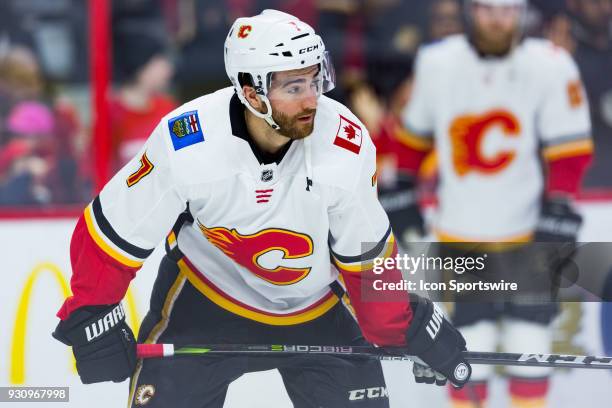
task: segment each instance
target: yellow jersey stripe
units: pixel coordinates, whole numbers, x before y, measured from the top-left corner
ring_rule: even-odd
[[[590,154],[593,150],[593,143],[591,139],[583,139],[580,140],[547,147],[543,149],[543,156],[548,161],[552,161],[580,155]]]
[[[340,301],[335,295],[331,297],[315,307],[298,314],[283,316],[273,316],[246,308],[232,301],[218,292],[197,276],[195,272],[188,266],[184,259],[178,261],[179,271],[185,275],[191,284],[210,300],[218,306],[230,312],[245,318],[266,324],[279,326],[284,325],[292,325],[304,323],[315,319],[321,316],[327,312]]]
[[[131,267],[136,268],[140,268],[144,262],[139,262],[128,258],[120,253],[105,242],[102,236],[98,232],[95,228],[91,213],[91,204],[84,210],[84,217],[87,227],[88,231],[90,235],[99,247],[108,255],[122,264]]]

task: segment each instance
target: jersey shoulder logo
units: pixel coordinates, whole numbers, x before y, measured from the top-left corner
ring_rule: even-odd
[[[340,121],[338,130],[334,141],[334,145],[341,147],[354,153],[359,154],[362,142],[362,130],[360,126],[341,115],[339,115]]]
[[[175,151],[194,144],[204,141],[204,138],[197,111],[189,111],[171,119],[168,122],[168,126],[171,138]]]
[[[584,101],[584,96],[583,87],[582,83],[580,79],[570,81],[567,85],[567,90],[568,98],[570,106],[574,109],[578,108],[583,105]]]
[[[145,152],[142,156],[140,160],[140,167],[133,173],[129,175],[126,181],[128,187],[131,187],[137,183],[143,178],[149,174],[150,174],[154,167],[153,163],[150,161]]]

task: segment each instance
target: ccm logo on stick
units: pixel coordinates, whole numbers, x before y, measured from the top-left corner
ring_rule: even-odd
[[[109,330],[122,320],[124,319],[125,313],[121,304],[120,304],[104,316],[85,328],[86,336],[88,342],[98,337]]]
[[[349,391],[349,400],[352,401],[367,399],[388,398],[388,393],[386,387],[371,387],[373,388],[359,389]]]

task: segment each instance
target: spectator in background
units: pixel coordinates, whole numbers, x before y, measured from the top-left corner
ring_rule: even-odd
[[[338,79],[336,88],[329,96],[348,104],[353,90],[359,88],[366,81],[369,61],[373,60],[380,61],[400,55],[409,57],[415,53],[420,43],[425,39],[427,12],[429,5],[428,1],[374,0],[330,0],[316,2],[319,9],[319,30],[326,39],[326,43],[335,63],[336,72]]]
[[[451,35],[461,33],[463,30],[463,25],[461,5],[458,0],[434,0],[430,6],[429,27],[429,39],[435,41]]]
[[[9,49],[0,60],[0,139],[0,187],[2,191],[0,201],[3,205],[69,203],[79,202],[83,195],[79,183],[75,147],[82,128],[74,107],[66,98],[55,99],[47,92],[49,86],[44,79],[37,58],[30,49],[21,46]]]
[[[612,74],[612,6],[612,0],[565,0],[566,10],[560,12],[551,18],[547,31],[547,37],[572,53],[579,67],[589,100],[595,147],[595,160],[584,181],[584,187],[612,187],[612,166],[609,161],[612,156]]]
[[[173,65],[166,54],[163,46],[156,38],[143,34],[128,34],[116,43],[115,62],[119,68],[122,84],[111,100],[111,121],[113,164],[115,171],[124,165],[138,152],[161,118],[176,107],[177,103],[167,92],[174,70]]]
[[[199,96],[230,85],[225,72],[223,54],[223,46],[225,38],[235,16],[243,11],[251,10],[253,1],[239,0],[177,0],[177,25],[175,38],[179,58],[177,62],[177,87],[179,98],[184,101],[193,99]]]
[[[51,192],[48,186],[49,176],[53,163],[53,151],[52,140],[55,129],[55,120],[50,109],[40,102],[26,101],[17,104],[8,115],[6,126],[8,141],[0,150],[0,205],[26,205],[47,204],[51,202]]]
[[[16,103],[24,100],[39,99],[42,95],[44,84],[41,73],[40,67],[35,56],[30,49],[22,46],[9,49],[0,59],[0,118],[5,118]]]

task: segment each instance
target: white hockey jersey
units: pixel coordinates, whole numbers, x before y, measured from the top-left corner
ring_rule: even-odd
[[[279,163],[260,164],[246,138],[238,136],[246,131],[242,106],[230,87],[184,104],[162,120],[138,155],[113,178],[85,211],[84,224],[98,247],[109,257],[100,268],[109,269],[109,263],[120,263],[132,275],[155,246],[164,239],[180,213],[187,209],[194,220],[168,236],[169,247],[177,246],[184,256],[179,262],[180,273],[207,298],[228,311],[259,322],[275,325],[297,324],[314,319],[329,310],[339,301],[329,287],[343,268],[357,276],[363,260],[391,253],[395,247],[387,216],[377,200],[375,181],[375,148],[365,128],[347,108],[323,95],[319,100],[313,133],[305,139],[293,141]],[[370,340],[385,344],[401,344],[409,321],[408,305],[406,300],[394,313],[390,305],[382,315],[368,317],[356,310],[359,323],[372,329]],[[73,238],[73,288],[75,296],[65,304],[64,315],[82,304],[98,304],[102,301],[87,287],[95,276],[90,262],[74,260],[88,251]],[[124,281],[110,292],[103,302],[110,303],[123,297]],[[393,334],[385,331],[385,313],[394,321]],[[365,255],[363,243],[378,244]],[[359,300],[359,293],[353,295],[348,287],[353,303]],[[126,274],[112,272],[120,281]],[[355,283],[353,292],[360,292],[359,284]],[[82,241],[90,239],[83,232]],[[329,260],[333,257],[337,268]]]
[[[422,48],[417,59],[413,95],[403,114],[404,124],[415,136],[434,139],[440,177],[438,192],[439,206],[435,226],[440,239],[448,241],[520,241],[528,239],[536,225],[543,189],[542,152],[556,157],[591,148],[589,110],[576,65],[565,51],[544,40],[526,39],[508,56],[503,58],[481,58],[462,34]]]

